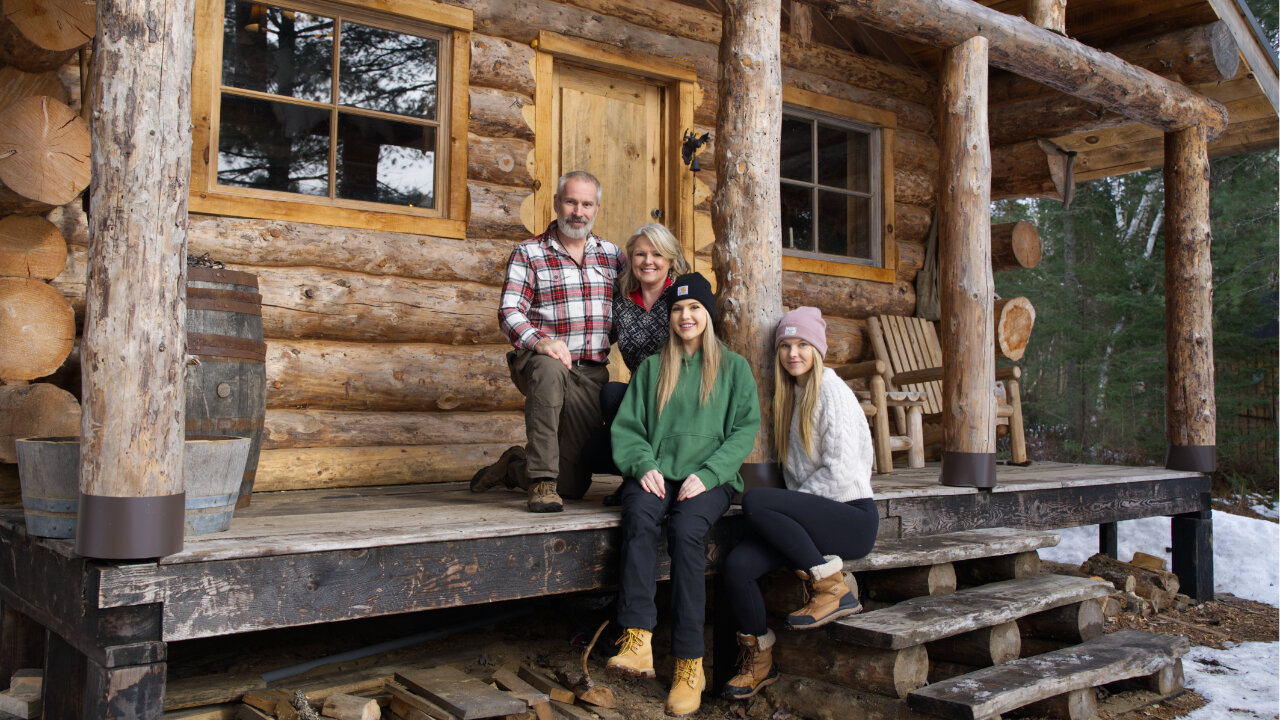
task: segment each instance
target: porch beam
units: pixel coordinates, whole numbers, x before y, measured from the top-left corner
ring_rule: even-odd
[[[1112,55],[1037,26],[1024,19],[994,10],[969,0],[827,0],[835,14],[926,45],[949,48],[979,34],[989,40],[989,64],[1013,72],[1082,99],[1090,100],[1136,121],[1170,132],[1203,124],[1212,140],[1227,127],[1227,112],[1221,104],[1196,93],[1185,86],[1128,63]]]
[[[1167,414],[1168,446],[1166,468],[1210,472],[1216,469],[1216,407],[1213,370],[1212,285],[1208,142],[1205,129],[1197,127],[1166,134],[1164,174],[1165,192],[1165,281],[1167,365]]]
[[[192,0],[99,0],[91,159],[90,234],[84,336],[82,346],[83,402],[77,552],[88,557],[119,559],[160,557],[182,550],[184,502],[183,495],[186,237],[191,145]]]
[[[993,302],[994,287],[990,245],[990,202],[992,165],[987,128],[988,39],[976,35],[945,51],[941,76],[939,177],[943,179],[939,201],[941,334],[943,358],[943,445],[941,483],[945,485],[990,488],[996,484],[995,469],[996,403],[994,391],[995,353]]]
[[[1027,19],[1035,25],[1065,36],[1066,32],[1066,18],[1067,0],[1027,0]]]
[[[718,291],[717,335],[749,361],[757,379],[762,421],[754,450],[743,469],[749,484],[759,469],[761,481],[776,467],[772,414],[774,359],[773,339],[775,327],[782,315],[782,291],[779,147],[781,124],[780,0],[725,0],[719,56],[721,71],[715,141],[715,161],[718,181],[712,204],[712,222],[716,241],[713,251],[713,265]]]

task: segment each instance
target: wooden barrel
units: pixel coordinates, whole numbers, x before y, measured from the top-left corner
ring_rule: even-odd
[[[80,442],[78,437],[43,437],[19,439],[15,441],[27,534],[34,536],[56,538],[71,538],[75,536],[79,494],[79,468]]]
[[[187,435],[184,445],[184,482],[185,502],[184,535],[192,535],[219,532],[229,528],[237,502],[250,443],[249,439],[222,435]]]
[[[186,367],[186,434],[231,436],[249,438],[250,445],[238,494],[237,507],[248,506],[256,473],[263,432],[266,400],[265,360],[266,348],[263,338],[260,295],[256,276],[250,273],[189,266],[187,288],[187,354],[194,357]]]

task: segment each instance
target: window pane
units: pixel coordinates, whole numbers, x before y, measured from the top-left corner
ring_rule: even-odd
[[[781,202],[782,241],[784,248],[810,251],[814,250],[812,230],[813,226],[812,192],[809,188],[793,186],[783,183],[780,190]]]
[[[871,260],[870,232],[871,220],[869,199],[827,191],[819,191],[818,252]]]
[[[833,127],[819,124],[818,129],[818,182],[823,185],[842,188],[862,192],[869,192],[870,169],[869,160],[869,137],[866,133],[849,129]]]
[[[414,207],[434,207],[434,188],[436,149],[436,129],[432,127],[339,113],[337,161],[338,169],[338,197]]]
[[[324,196],[328,193],[329,112],[300,106],[223,94],[220,112],[218,168],[218,182],[222,184]]]
[[[812,123],[806,120],[783,118],[781,136],[780,174],[784,178],[812,182]]]
[[[339,83],[341,103],[361,108],[436,120],[437,94],[437,71],[440,49],[438,40],[403,34],[348,22],[342,24]]]
[[[331,96],[332,72],[333,20],[300,12],[233,0],[228,0],[224,18],[223,85],[327,103]]]

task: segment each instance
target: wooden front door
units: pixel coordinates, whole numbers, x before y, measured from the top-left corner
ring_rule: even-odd
[[[565,172],[580,169],[588,170],[601,181],[603,194],[594,232],[624,249],[626,241],[637,227],[648,222],[662,222],[668,215],[663,196],[664,159],[671,154],[664,151],[663,86],[632,76],[556,64],[553,114],[555,121],[552,182]]]

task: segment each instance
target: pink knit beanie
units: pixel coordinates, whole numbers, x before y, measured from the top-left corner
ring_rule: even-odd
[[[825,357],[828,348],[826,336],[826,323],[823,319],[821,313],[817,308],[804,306],[796,308],[785,314],[779,323],[775,335],[775,348],[786,338],[798,338],[807,342],[817,350],[819,354]]]

